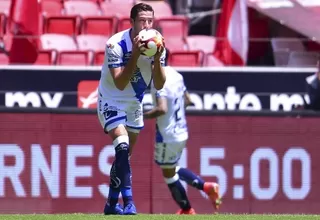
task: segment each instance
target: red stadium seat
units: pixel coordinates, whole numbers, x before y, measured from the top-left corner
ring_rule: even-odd
[[[74,35],[78,33],[77,16],[50,16],[45,19],[44,32],[45,33],[52,33],[61,34]]]
[[[128,17],[122,17],[124,18],[120,18],[118,22],[117,30],[118,32],[131,28],[130,18]]]
[[[54,57],[55,51],[53,50],[40,50],[38,54],[38,56],[36,62],[35,61],[34,65],[53,65],[54,63]]]
[[[143,2],[148,4],[151,5],[154,10],[155,14],[155,18],[157,19],[163,17],[168,17],[173,16],[173,13],[171,8],[169,4],[165,1],[143,1],[139,0],[141,1],[137,1],[137,3]]]
[[[104,1],[99,4],[104,15],[108,16],[125,17],[129,16],[130,14],[131,9],[133,5],[134,4],[119,4],[119,2],[117,1]]]
[[[92,34],[103,35],[107,37],[111,37],[115,32],[116,24],[116,20],[114,17],[110,17],[102,16],[100,17],[89,17],[83,18],[81,29],[81,33],[84,34]]]
[[[180,51],[182,52],[176,51],[170,51],[169,60],[169,65],[174,66],[183,66],[198,67],[202,65],[203,53],[202,51]]]
[[[305,51],[304,45],[303,44],[301,40],[297,38],[273,38],[271,40],[271,44],[274,52],[275,51],[280,50],[297,51]]]
[[[7,25],[6,27],[7,18],[5,14],[4,13],[0,13],[0,37],[4,35],[6,32],[6,31]]]
[[[62,14],[63,10],[63,6],[60,1],[54,0],[43,0],[45,1],[41,1],[41,6],[43,15],[48,16],[58,16]]]
[[[188,20],[186,17],[182,16],[176,16],[172,17],[164,17],[156,20],[156,25],[160,27],[161,28],[161,32],[165,39],[170,38],[185,38],[188,34]]]
[[[87,34],[89,35],[78,35],[76,39],[78,46],[79,49],[82,50],[88,50],[99,51],[103,51],[105,50],[105,46],[108,39],[108,38],[102,35],[93,35]]]
[[[204,59],[203,66],[209,67],[218,66],[224,66],[224,62],[223,64],[219,59],[215,57],[213,53],[209,53],[205,55]]]
[[[58,65],[90,65],[90,60],[89,58],[90,56],[88,51],[64,51],[58,53],[57,64]]]
[[[315,52],[298,51],[294,51],[290,53],[289,57],[288,66],[293,67],[315,67],[319,58],[319,53]]]
[[[170,37],[172,38],[165,38],[165,47],[167,48],[171,51],[182,51],[187,50],[187,46],[184,40],[185,39],[179,38],[174,38]]]
[[[96,3],[92,1],[76,0],[70,0],[64,2],[64,6],[66,15],[79,15],[83,17],[84,16],[96,16],[101,14],[100,8],[99,7]]]
[[[8,52],[11,48],[12,40],[13,36],[11,35],[7,35],[9,34],[5,35],[4,35],[1,40],[1,41],[4,45],[4,47]]]
[[[104,53],[104,51],[98,51],[100,52],[95,52],[94,55],[93,61],[93,65],[99,65],[99,66],[103,65],[104,61],[104,56],[105,58]]]
[[[191,35],[186,37],[186,41],[188,48],[188,50],[201,50],[207,53],[213,52],[215,47],[216,41],[215,37],[211,36],[203,35]]]
[[[0,0],[0,13],[3,13],[7,15],[9,14],[10,7],[11,1],[9,0]]]
[[[273,51],[274,62],[275,66],[286,66],[288,65],[289,57],[290,52],[287,50],[275,50],[277,51]]]
[[[97,3],[104,1],[106,0],[80,0],[83,1],[89,1]],[[63,2],[70,1],[80,1],[78,0],[55,0],[58,1],[65,1]]]
[[[54,49],[58,51],[65,51],[76,50],[78,49],[76,44],[74,40],[71,36],[60,34],[44,34],[40,36],[40,38],[42,49],[46,50],[50,50]]]
[[[5,65],[9,64],[9,59],[8,55],[2,52],[0,52],[0,65]]]
[[[120,2],[122,4],[127,4],[125,3],[132,4],[132,6],[135,2],[135,0],[108,0],[111,2],[118,2],[119,3]],[[99,1],[103,1],[105,0],[101,0]]]

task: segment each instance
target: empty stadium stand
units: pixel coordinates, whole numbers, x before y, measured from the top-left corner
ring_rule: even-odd
[[[191,18],[183,14],[176,14],[168,2],[164,0],[69,0],[41,0],[41,6],[43,19],[40,38],[41,46],[39,53],[39,57],[35,64],[44,65],[102,65],[104,58],[105,42],[115,33],[127,29],[131,27],[130,18],[130,9],[136,3],[145,2],[151,5],[155,11],[155,26],[159,28],[165,39],[166,47],[170,48],[170,64],[177,66],[221,66],[225,65],[213,54],[217,41],[216,36],[202,35],[190,35]],[[299,38],[288,38],[280,36],[270,37],[269,43],[274,65],[279,66],[299,66],[303,65],[312,66],[318,58],[317,53],[320,48],[319,44],[315,43],[311,47],[317,49],[311,50],[310,47],[311,43],[307,44]],[[4,47],[5,51],[9,51],[11,44],[11,37],[8,24],[9,20],[8,16],[10,8],[11,0],[0,0],[0,40]],[[194,7],[199,11],[204,3],[207,9],[209,5],[209,1],[199,1]],[[6,53],[0,53],[0,63],[5,64],[9,62]],[[259,21],[264,21],[256,12],[255,14],[256,27],[260,25]],[[211,0],[215,4],[216,6],[217,1]],[[320,11],[315,9],[315,14]],[[260,27],[265,29],[265,25]],[[255,43],[258,41],[250,40]]]

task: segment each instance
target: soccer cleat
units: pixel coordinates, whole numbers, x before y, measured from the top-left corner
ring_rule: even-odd
[[[124,207],[123,211],[123,215],[136,215],[137,213],[135,205],[133,203],[129,203]]]
[[[180,209],[176,214],[181,215],[185,215],[183,214],[188,215],[195,215],[196,213],[194,209],[192,208],[188,209],[190,210],[184,210]]]
[[[123,214],[123,210],[120,204],[118,203],[114,206],[110,206],[109,203],[107,203],[105,204],[104,213],[106,215],[121,215]]]
[[[208,196],[211,201],[212,204],[215,210],[218,210],[222,202],[219,192],[219,184],[218,184],[214,182],[205,182],[204,187],[204,191]]]

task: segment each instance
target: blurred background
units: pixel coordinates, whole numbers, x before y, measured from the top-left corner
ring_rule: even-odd
[[[316,27],[320,18],[320,7],[318,1],[290,1],[264,0],[259,1],[249,0],[235,1],[213,0],[175,0],[169,1],[144,0],[154,7],[155,13],[156,25],[161,27],[167,46],[172,51],[170,62],[173,66],[235,66],[239,65],[256,66],[314,66],[317,59],[319,47],[319,31]],[[0,64],[27,63],[41,65],[101,65],[103,61],[104,45],[108,38],[117,32],[130,27],[129,12],[132,5],[139,1],[129,0],[38,0],[21,1],[0,0],[0,27],[1,47]],[[16,50],[14,45],[20,42],[29,50],[35,49],[32,56],[21,55],[22,45]],[[33,46],[23,44],[22,37],[27,37]]]

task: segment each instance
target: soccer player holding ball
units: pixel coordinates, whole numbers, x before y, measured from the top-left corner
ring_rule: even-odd
[[[115,158],[110,173],[110,187],[108,199],[105,205],[104,212],[106,215],[111,214],[116,214],[133,215],[137,213],[132,196],[132,192],[131,171],[129,158],[140,131],[144,125],[143,121],[142,100],[147,87],[153,79],[155,89],[161,89],[165,83],[166,77],[162,65],[164,65],[165,50],[163,44],[158,44],[155,54],[151,57],[140,54],[147,50],[146,45],[139,34],[142,29],[152,29],[154,18],[154,11],[150,5],[142,3],[133,6],[130,13],[131,22],[132,28],[118,33],[114,35],[108,40],[105,53],[105,58],[99,83],[97,112],[99,120],[105,132],[112,138],[115,149]],[[123,209],[118,202],[118,197],[121,192],[123,199]]]
[[[166,81],[163,88],[158,90],[152,86],[151,91],[153,98],[154,108],[144,113],[144,118],[156,118],[156,140],[154,157],[155,161],[160,167],[165,181],[171,193],[173,198],[180,208],[177,214],[195,214],[195,210],[192,208],[187,196],[186,192],[180,181],[181,180],[185,181],[193,187],[206,193],[211,201],[215,210],[217,210],[222,202],[219,193],[219,184],[212,182],[206,182],[201,178],[188,169],[178,167],[177,165],[181,156],[182,152],[186,145],[188,138],[188,132],[185,109],[191,102],[189,95],[185,86],[183,76],[170,66],[164,67],[166,74]],[[167,58],[168,56],[168,49],[167,51]]]

